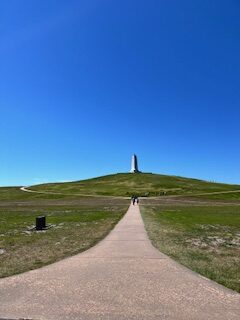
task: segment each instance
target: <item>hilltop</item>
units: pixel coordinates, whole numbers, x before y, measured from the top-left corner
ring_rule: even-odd
[[[129,196],[133,195],[144,196],[179,195],[193,195],[202,193],[223,192],[239,190],[240,186],[220,183],[216,183],[195,179],[186,178],[177,176],[171,176],[158,174],[146,173],[133,174],[129,173],[118,173],[95,178],[91,179],[72,182],[58,183],[50,183],[38,185],[31,187],[31,190],[46,192],[52,192],[68,194],[102,195],[105,196]]]

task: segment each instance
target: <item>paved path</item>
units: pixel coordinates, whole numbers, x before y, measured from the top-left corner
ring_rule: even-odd
[[[108,236],[96,246],[85,252],[40,269],[0,280],[0,318],[13,319],[19,318],[53,320],[100,320],[129,320],[133,319],[144,320],[160,319],[177,320],[238,320],[240,313],[240,295],[198,275],[179,265],[169,258],[155,249],[151,244],[146,234],[138,206],[131,206],[125,216]]]
[[[171,195],[167,195],[163,197],[158,197],[160,196],[155,197],[151,197],[151,199],[161,199],[165,198],[169,199],[174,198],[180,198],[195,197],[209,195],[229,194],[234,193],[240,193],[240,190],[232,190],[228,191],[220,191],[208,192],[193,194],[181,194]],[[67,196],[71,195],[86,196],[102,197],[104,196],[102,195],[97,195],[80,193],[76,194],[70,193],[72,194],[67,193],[47,191],[40,191],[29,189],[32,186],[28,187],[24,186],[26,187],[20,187],[20,190],[24,192],[34,193],[43,194],[61,195],[65,195]],[[110,197],[108,198],[115,197],[117,196],[113,196],[105,195],[104,197]],[[128,199],[130,197],[120,197],[122,198],[126,198]]]
[[[64,193],[60,192],[46,191],[40,191],[29,189],[29,187],[20,187],[20,190],[24,192],[33,193],[41,194],[54,195],[74,196],[78,196],[93,197],[98,198],[96,197],[103,198],[124,198],[129,199],[129,195],[128,197],[119,197],[107,195],[90,194],[80,193]]]

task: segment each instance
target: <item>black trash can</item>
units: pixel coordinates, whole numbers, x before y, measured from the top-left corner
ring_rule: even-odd
[[[46,228],[46,217],[44,216],[39,216],[37,217],[36,218],[36,230],[42,230]]]

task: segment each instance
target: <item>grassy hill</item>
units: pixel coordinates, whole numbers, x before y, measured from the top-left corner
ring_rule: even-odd
[[[134,174],[128,173],[119,173],[81,181],[62,183],[51,183],[33,186],[31,190],[47,192],[46,191],[67,194],[103,195],[112,196],[129,196],[133,195],[144,196],[178,195],[193,195],[201,193],[224,192],[236,190],[240,190],[240,185],[232,185],[220,183],[214,183],[196,179],[185,178],[176,176],[170,176],[157,174],[145,173]]]
[[[121,173],[80,181],[64,183],[51,183],[32,186],[30,189],[43,193],[25,192],[18,187],[0,187],[0,248],[3,252],[0,256],[0,277],[36,268],[79,252],[85,250],[105,236],[126,211],[129,204],[129,198],[132,194],[150,197],[141,200],[141,209],[149,235],[156,247],[183,264],[202,274],[231,288],[239,291],[239,232],[239,224],[240,202],[228,200],[240,200],[240,185],[235,185],[216,183],[180,177],[146,173],[137,174]],[[47,215],[47,222],[53,227],[41,234],[30,231],[35,222],[35,217],[41,214]],[[182,196],[178,199],[164,198],[163,193],[167,196],[175,195]],[[193,197],[189,200],[186,196]],[[109,198],[105,196],[116,196]]]

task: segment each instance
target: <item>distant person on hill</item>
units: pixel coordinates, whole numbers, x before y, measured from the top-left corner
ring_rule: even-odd
[[[135,205],[136,198],[134,197],[136,196],[132,196],[132,204]]]
[[[139,204],[139,198],[137,196],[136,199],[137,204]]]

